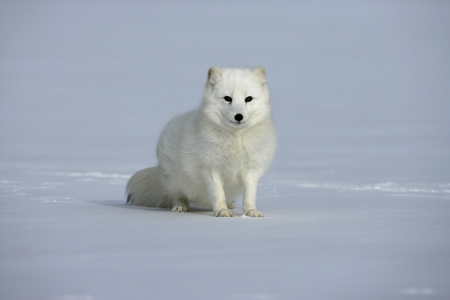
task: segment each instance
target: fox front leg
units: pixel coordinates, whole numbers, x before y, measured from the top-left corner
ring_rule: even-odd
[[[209,197],[211,201],[214,213],[215,213],[216,217],[233,217],[232,213],[228,210],[224,191],[223,186],[223,180],[218,172],[208,170],[203,172],[202,173],[202,177],[206,185]]]
[[[256,206],[256,202],[257,186],[259,178],[256,174],[249,172],[243,176],[244,189],[243,202],[243,212],[246,216],[253,217],[262,217],[264,216],[261,212],[257,210]]]

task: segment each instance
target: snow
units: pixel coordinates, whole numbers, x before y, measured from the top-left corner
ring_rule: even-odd
[[[73,300],[133,299],[449,299],[450,257],[450,83],[449,1],[387,1],[8,1],[0,3],[0,299]],[[259,185],[258,208],[267,216],[260,219],[243,217],[239,205],[233,218],[214,218],[209,210],[196,209],[186,214],[176,214],[166,210],[125,206],[125,184],[133,172],[156,163],[154,151],[158,135],[170,117],[198,105],[209,66],[265,66],[280,144],[274,164]]]

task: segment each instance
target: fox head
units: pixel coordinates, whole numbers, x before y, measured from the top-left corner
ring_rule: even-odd
[[[237,130],[247,128],[255,125],[270,116],[269,94],[266,82],[265,70],[262,66],[250,69],[238,68],[220,68],[212,66],[209,70],[206,84],[204,90],[203,111],[212,122],[219,126]]]

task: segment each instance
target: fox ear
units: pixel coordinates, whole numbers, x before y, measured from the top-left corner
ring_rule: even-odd
[[[207,83],[213,86],[215,85],[218,79],[218,78],[221,74],[221,70],[218,68],[214,66],[213,66],[208,70],[208,74]]]
[[[253,68],[254,73],[258,76],[261,81],[261,83],[263,86],[266,82],[266,72],[264,68],[265,67],[260,66],[258,67],[254,69]]]
[[[258,66],[258,67],[254,69],[254,72],[259,75],[265,78],[266,74],[266,72],[263,66]]]

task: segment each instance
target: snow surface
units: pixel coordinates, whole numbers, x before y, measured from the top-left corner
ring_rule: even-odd
[[[85,300],[116,299],[450,299],[450,1],[6,1],[0,1],[0,299]],[[159,133],[170,117],[198,105],[209,66],[266,66],[280,145],[272,168],[259,185],[259,208],[267,217],[260,219],[243,218],[238,206],[234,218],[213,218],[211,212],[199,209],[187,214],[175,214],[165,210],[124,206],[124,187],[131,173],[156,163],[154,151]]]

